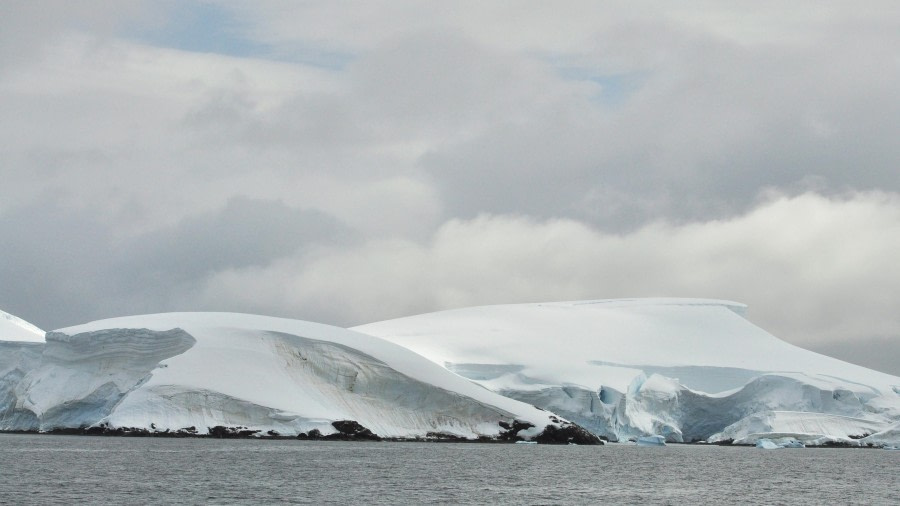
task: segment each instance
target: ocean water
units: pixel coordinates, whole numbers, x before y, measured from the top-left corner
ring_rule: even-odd
[[[900,451],[836,449],[788,449],[767,451],[753,448],[673,445],[658,448],[611,444],[602,447],[447,443],[370,443],[281,440],[225,440],[16,435],[0,433],[0,504],[529,504],[770,504],[811,505],[833,504],[900,505]]]

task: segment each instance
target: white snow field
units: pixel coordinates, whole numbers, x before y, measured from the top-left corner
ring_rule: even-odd
[[[0,430],[50,430],[89,427],[158,431],[188,429],[202,435],[219,426],[290,435],[305,434],[316,428],[323,435],[336,433],[335,421],[353,420],[381,437],[422,437],[434,432],[467,438],[498,437],[504,431],[498,423],[527,422],[535,426],[518,431],[518,435],[529,440],[548,427],[571,426],[551,413],[489,391],[446,370],[407,349],[381,339],[340,328],[302,321],[228,313],[172,313],[108,319],[47,333],[45,343],[6,342],[0,358]]]
[[[612,441],[658,434],[673,442],[708,440],[752,444],[758,439],[792,437],[806,444],[885,445],[900,443],[900,378],[827,357],[782,341],[744,319],[745,306],[734,302],[696,299],[628,299],[486,306],[431,313],[359,326],[352,330],[378,336],[408,348],[494,391],[557,413]]]
[[[0,311],[0,342],[4,341],[21,342],[44,342],[45,332],[37,327],[17,317],[5,312]]]

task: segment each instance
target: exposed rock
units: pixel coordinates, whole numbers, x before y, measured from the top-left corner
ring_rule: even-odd
[[[500,420],[499,426],[505,430],[500,433],[497,438],[498,440],[515,442],[525,440],[517,434],[519,431],[535,427],[531,423],[519,420],[515,420],[511,423]]]
[[[303,440],[315,440],[322,439],[322,433],[317,429],[313,429],[306,433],[302,433],[298,434],[297,438]]]
[[[188,426],[190,427],[185,427],[178,430],[175,434],[177,436],[193,436],[197,435],[197,430],[195,426]]]
[[[357,422],[353,420],[342,420],[338,421],[334,421],[331,425],[337,430],[338,430],[341,437],[335,438],[336,439],[346,438],[354,440],[367,440],[380,441],[381,437],[374,433]],[[330,439],[330,437],[336,435],[325,436]]]
[[[461,436],[453,434],[442,432],[428,432],[426,435],[426,440],[430,441],[441,442],[467,442],[471,440]]]
[[[604,445],[603,441],[596,435],[590,432],[578,425],[573,423],[565,423],[558,427],[549,424],[542,432],[533,438],[533,441],[544,444],[566,444],[591,445]]]
[[[253,436],[260,432],[259,430],[252,430],[242,426],[236,427],[214,426],[216,427],[209,428],[209,436],[215,438],[244,438]]]

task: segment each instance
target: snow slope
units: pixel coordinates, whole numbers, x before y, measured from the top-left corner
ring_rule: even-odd
[[[768,434],[803,434],[803,440],[826,438],[860,445],[855,438],[900,422],[900,379],[793,346],[760,329],[744,318],[746,306],[728,301],[692,299],[628,299],[474,307],[414,316],[360,326],[353,329],[383,338],[406,347],[494,391],[558,413],[612,440],[660,433],[670,441],[760,438]]]
[[[31,342],[43,342],[44,338],[45,332],[37,327],[17,317],[0,310],[0,341]]]
[[[325,435],[336,432],[332,421],[354,420],[382,437],[414,437],[439,432],[465,437],[496,436],[502,431],[499,422],[526,421],[536,427],[519,432],[519,436],[533,437],[549,425],[558,426],[553,414],[488,391],[393,343],[344,329],[302,321],[226,313],[173,313],[109,319],[47,333],[45,345],[16,343],[19,356],[3,353],[7,364],[0,363],[0,430],[47,430],[96,426],[139,428],[161,431],[193,427],[201,434],[218,425],[295,435],[316,429]]]

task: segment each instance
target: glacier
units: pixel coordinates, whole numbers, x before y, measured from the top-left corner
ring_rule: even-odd
[[[50,432],[68,429],[194,435],[229,433],[313,437],[341,434],[364,434],[390,438],[524,439],[545,442],[600,442],[596,437],[550,412],[491,392],[394,343],[342,328],[302,321],[231,313],[170,313],[108,319],[45,333],[11,317],[0,335],[0,430]]]
[[[231,313],[172,313],[114,318],[48,332],[0,311],[0,430],[52,432],[66,429],[214,435],[226,429],[243,434],[313,437],[374,434],[387,438],[500,439],[550,442],[631,441],[658,435],[662,441],[753,445],[763,440],[809,446],[823,445],[897,447],[900,443],[900,378],[813,353],[780,340],[746,320],[746,306],[728,301],[697,299],[626,299],[484,306],[418,315],[345,329],[311,322]]]
[[[892,446],[900,441],[900,378],[808,351],[778,339],[747,320],[745,305],[729,301],[698,299],[621,299],[485,306],[430,313],[357,326],[353,330],[377,336],[403,346],[497,393],[558,413],[610,441],[634,440],[642,436],[661,435],[668,442],[702,441],[753,445],[759,440],[791,438],[805,445]]]

